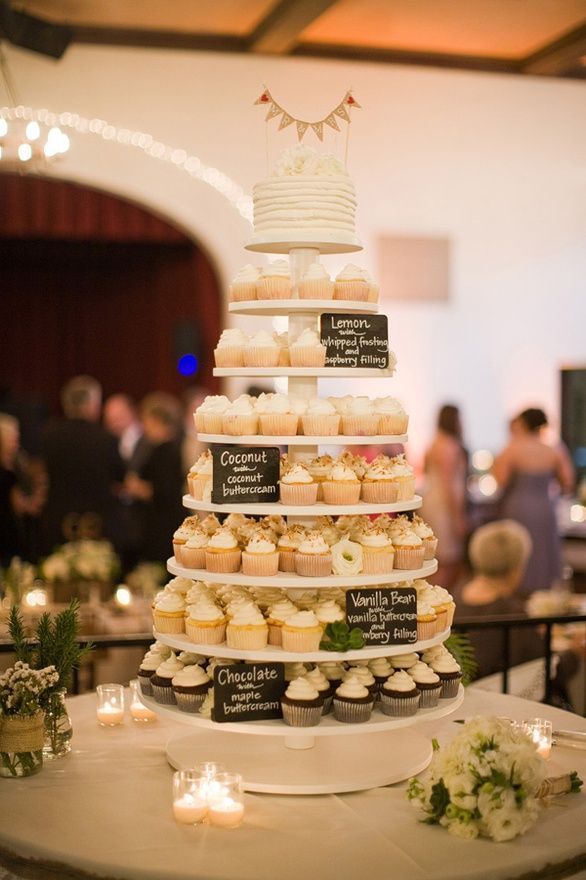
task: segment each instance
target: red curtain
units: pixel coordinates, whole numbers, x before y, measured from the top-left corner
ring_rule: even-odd
[[[0,175],[0,335],[0,384],[16,398],[42,398],[56,411],[60,386],[73,375],[86,372],[101,380],[106,395],[121,390],[139,399],[153,389],[179,393],[189,385],[200,384],[215,390],[218,381],[212,377],[213,351],[220,333],[221,310],[219,286],[214,270],[205,254],[176,228],[139,207],[109,195],[69,183],[38,178]],[[186,352],[180,349],[196,335],[199,339],[199,370],[195,376],[183,377],[177,371],[177,358]]]

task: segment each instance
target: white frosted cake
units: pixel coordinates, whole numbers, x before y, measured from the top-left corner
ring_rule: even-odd
[[[353,184],[343,164],[332,155],[320,154],[303,144],[284,151],[269,178],[255,185],[253,190],[254,234],[249,245],[289,243],[325,243],[331,245],[331,250],[337,250],[336,244],[358,250],[361,246],[355,234],[355,220],[356,198]]]

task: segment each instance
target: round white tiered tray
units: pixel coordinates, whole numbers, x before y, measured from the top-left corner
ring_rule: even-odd
[[[321,368],[299,367],[247,367],[219,368],[215,367],[212,375],[219,377],[286,377],[290,378],[299,377],[350,378],[356,378],[356,369],[348,368],[325,367]],[[360,376],[366,378],[387,378],[392,376],[395,371],[388,369],[360,368]]]
[[[293,435],[289,436],[243,435],[213,434],[199,433],[197,435],[199,441],[207,444],[281,446],[287,445],[296,446],[351,445],[382,445],[401,444],[407,441],[407,435],[384,435],[350,436],[337,435],[329,436]]]
[[[255,233],[244,247],[249,251],[262,253],[287,254],[294,250],[306,249],[317,250],[322,254],[336,254],[357,252],[363,249],[362,244],[355,234],[339,231],[333,232],[329,235],[324,235],[323,230],[316,234],[303,229],[303,240],[291,241],[291,229],[288,233],[278,234]]]
[[[329,587],[363,587],[394,583],[429,577],[437,571],[437,560],[426,562],[422,568],[415,570],[394,570],[387,574],[346,576],[306,577],[290,573],[280,572],[275,576],[264,578],[238,573],[216,573],[203,569],[189,569],[178,564],[173,557],[167,560],[167,570],[177,576],[213,583],[229,583],[236,586],[268,586],[285,589],[321,589]]]
[[[378,314],[378,303],[365,302],[361,301],[287,299],[285,300],[251,300],[229,303],[228,308],[229,313],[245,315],[280,316],[287,316],[298,313],[305,314],[338,313],[347,314]]]
[[[215,504],[211,502],[195,500],[191,495],[187,494],[182,499],[183,506],[193,510],[221,513],[245,513],[249,515],[267,515],[300,516],[313,518],[326,515],[335,516],[347,514],[357,515],[366,514],[396,513],[415,510],[421,506],[422,500],[420,496],[415,496],[413,500],[391,504],[371,504],[363,502],[353,505],[340,506],[318,503],[306,506],[294,505],[285,505],[279,502],[256,503],[246,504]]]
[[[422,652],[435,645],[443,643],[450,636],[450,628],[430,639],[416,642],[411,644],[389,645],[381,647],[366,646],[358,650],[351,650],[343,652],[320,651],[312,652],[285,652],[282,648],[270,645],[260,650],[246,651],[230,648],[225,645],[203,645],[192,642],[186,635],[166,634],[153,630],[154,638],[179,651],[199,654],[210,657],[216,656],[233,659],[252,660],[256,659],[260,662],[316,662],[365,660],[383,656],[388,657],[413,652]]]

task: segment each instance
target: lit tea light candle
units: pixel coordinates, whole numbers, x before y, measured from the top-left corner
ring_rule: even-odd
[[[107,726],[112,727],[122,724],[124,720],[124,691],[122,685],[114,684],[107,684],[103,685],[99,685],[96,689],[98,704],[96,713],[98,721],[102,726]]]
[[[173,801],[173,814],[177,822],[184,824],[196,824],[202,821],[206,816],[208,812],[208,808],[207,801],[201,797],[190,793],[186,793]]]
[[[97,708],[97,715],[98,721],[105,726],[115,726],[123,723],[124,717],[124,710],[115,706],[105,705]]]
[[[526,723],[526,729],[536,747],[538,753],[542,758],[547,759],[550,757],[552,745],[552,723],[544,719],[535,718]]]
[[[138,679],[130,681],[131,704],[130,702],[130,713],[133,720],[140,723],[147,723],[157,719],[157,714],[150,709],[141,702],[138,684]]]
[[[209,807],[209,818],[210,824],[218,827],[231,828],[235,828],[239,826],[244,816],[244,805],[230,797],[225,797],[220,800],[213,800]]]

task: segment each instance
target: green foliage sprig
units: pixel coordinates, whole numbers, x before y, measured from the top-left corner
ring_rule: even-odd
[[[50,692],[71,686],[73,670],[79,667],[82,660],[93,648],[90,642],[82,646],[77,642],[79,634],[79,600],[73,599],[65,610],[54,616],[46,611],[39,619],[36,630],[31,638],[27,637],[23,619],[17,606],[11,608],[9,620],[9,632],[14,644],[17,659],[29,664],[33,669],[42,669],[48,666],[54,666],[58,673],[58,680]]]
[[[462,672],[462,683],[465,687],[471,683],[475,678],[477,673],[478,667],[475,656],[475,652],[469,638],[466,634],[458,633],[452,633],[445,642],[445,646],[453,656],[460,667]]]
[[[320,649],[333,652],[342,652],[360,649],[364,646],[364,637],[362,631],[357,627],[350,629],[346,623],[342,621],[337,621],[327,624],[324,634],[325,638],[320,643]]]

